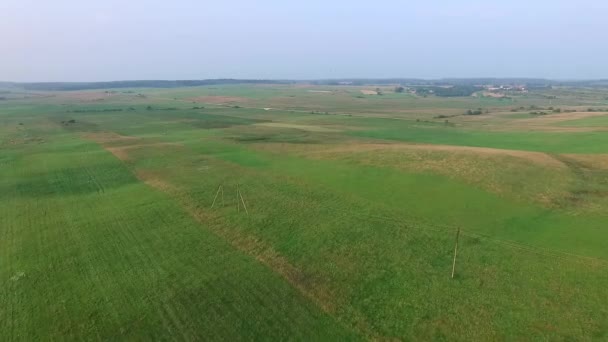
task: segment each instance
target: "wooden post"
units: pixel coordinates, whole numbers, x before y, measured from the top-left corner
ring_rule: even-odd
[[[455,274],[455,270],[456,260],[458,248],[458,244],[460,232],[460,226],[457,231],[455,243],[455,247],[453,261],[453,265],[451,277],[453,279]]]
[[[248,216],[248,211],[246,206],[241,192],[240,191],[239,189],[240,200],[241,199],[243,206]]]
[[[221,184],[218,188],[218,189],[215,196],[212,204],[211,209],[213,209],[214,205],[219,194],[222,187]]]

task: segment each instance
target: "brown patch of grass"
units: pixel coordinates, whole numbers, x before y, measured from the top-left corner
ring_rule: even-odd
[[[129,160],[129,156],[128,152],[124,149],[120,148],[114,148],[106,147],[105,149],[111,153],[117,158],[123,161],[125,161]]]
[[[179,146],[184,146],[178,143],[166,142],[161,142],[157,143],[137,144],[124,146],[114,147],[109,147],[105,146],[103,147],[114,155],[119,159],[125,161],[129,160],[129,150],[146,148],[147,147],[156,147]]]
[[[545,132],[564,133],[585,132],[589,132],[608,131],[608,127],[577,127],[555,126],[531,125],[523,126],[525,125],[504,125],[499,127],[493,128],[493,130],[498,131],[507,131],[511,132],[514,130],[524,131]]]
[[[162,179],[160,173],[144,170],[136,170],[135,173],[136,177],[141,180],[148,185],[156,189],[166,192],[171,193],[179,189],[175,186],[167,182]]]
[[[566,157],[574,160],[586,166],[590,169],[608,170],[608,154],[562,154]]]
[[[568,168],[562,161],[544,153],[534,152],[438,145],[412,145],[400,143],[366,143],[350,141],[343,144],[313,144],[309,145],[293,144],[254,144],[255,149],[273,153],[297,155],[304,158],[335,160],[364,165],[393,168],[409,172],[437,174],[465,182],[501,196],[513,197],[523,201],[531,200],[545,207],[555,207],[557,198],[567,196],[568,186],[573,179]],[[546,183],[553,183],[558,185],[547,188]],[[532,181],[531,185],[525,184]]]
[[[565,166],[561,161],[545,153],[539,152],[515,150],[499,149],[483,147],[476,147],[449,145],[419,144],[387,143],[388,144],[371,143],[357,144],[350,144],[316,151],[315,153],[355,152],[379,150],[411,150],[434,151],[438,151],[460,153],[466,153],[478,155],[496,156],[498,155],[509,156],[527,160],[541,165],[555,167],[564,168]]]
[[[129,141],[134,141],[140,138],[129,136],[121,135],[114,132],[97,132],[93,133],[87,133],[83,135],[87,139],[92,140],[100,144],[104,144],[116,142]]]
[[[89,133],[84,135],[85,138],[96,142],[119,159],[123,161],[129,161],[129,151],[135,149],[141,149],[150,147],[184,146],[180,144],[172,142],[157,142],[143,143],[125,144],[132,142],[138,142],[142,139],[135,137],[122,135],[112,132],[102,132],[98,133]]]
[[[572,112],[568,113],[560,113],[544,115],[540,115],[534,118],[516,120],[520,124],[545,124],[552,124],[560,122],[581,119],[591,117],[608,115],[608,112]]]

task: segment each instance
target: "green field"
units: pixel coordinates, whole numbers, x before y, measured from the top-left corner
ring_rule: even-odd
[[[445,98],[407,94],[364,95],[361,91],[375,87],[291,85],[231,85],[182,88],[40,92],[26,98],[14,97],[0,102],[0,340],[387,340],[608,340],[608,225],[608,113],[602,112],[608,90],[564,88],[533,91],[507,99],[480,97]],[[536,115],[528,108],[551,107],[577,111]],[[455,277],[451,277],[456,230],[461,229]],[[463,115],[468,109],[484,108],[483,115]]]

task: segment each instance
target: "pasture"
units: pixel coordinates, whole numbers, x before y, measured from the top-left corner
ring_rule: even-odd
[[[226,85],[182,88],[37,92],[0,101],[0,340],[91,339],[277,340],[603,340],[608,338],[608,251],[604,242],[608,237],[608,90],[576,88],[542,89],[505,98],[479,96],[446,98],[392,92],[391,87],[381,87],[382,95],[374,94],[376,87],[291,85]],[[451,276],[456,230],[461,229],[455,277]],[[482,115],[466,115],[467,110],[480,108]]]

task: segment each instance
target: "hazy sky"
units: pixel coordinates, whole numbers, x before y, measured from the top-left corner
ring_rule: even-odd
[[[0,0],[0,80],[19,81],[90,81],[136,79],[269,78],[303,79],[353,77],[483,77],[608,78],[608,0],[519,0],[491,1],[487,0],[347,1],[295,1],[165,0]]]

